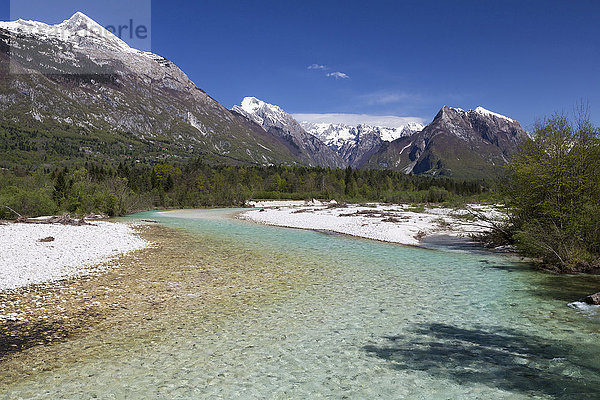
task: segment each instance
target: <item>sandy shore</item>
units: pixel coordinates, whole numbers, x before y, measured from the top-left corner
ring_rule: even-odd
[[[96,265],[123,254],[146,247],[149,243],[136,236],[133,228],[127,224],[98,221],[92,225],[74,226],[55,224],[34,224],[10,223],[0,226],[0,290],[13,289],[34,284],[41,284],[84,275],[93,271]],[[54,238],[50,241],[40,242],[43,238]]]
[[[409,205],[392,205],[372,204],[374,205],[324,206],[291,206],[256,209],[239,214],[239,218],[269,225],[316,230],[324,230],[371,239],[408,245],[419,245],[422,239],[432,235],[444,235],[464,237],[470,234],[486,231],[490,228],[490,224],[482,221],[476,221],[466,209],[454,209],[438,207],[417,208]],[[490,218],[498,220],[503,218],[503,214],[491,206],[470,205],[469,208]],[[269,207],[268,203],[262,203],[262,207]]]

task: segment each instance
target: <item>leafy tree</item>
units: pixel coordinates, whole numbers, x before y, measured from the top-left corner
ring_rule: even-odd
[[[167,164],[158,164],[153,168],[152,179],[153,187],[163,188],[165,191],[169,191],[174,185],[174,178],[180,176],[183,172],[178,168],[174,167],[173,165]]]
[[[578,271],[589,271],[600,267],[600,147],[599,130],[590,123],[589,114],[581,108],[574,122],[563,115],[554,115],[537,125],[534,138],[524,145],[521,150],[513,159],[509,168],[509,180],[504,190],[507,205],[511,211],[510,235],[524,254],[541,258],[545,265],[565,272]]]

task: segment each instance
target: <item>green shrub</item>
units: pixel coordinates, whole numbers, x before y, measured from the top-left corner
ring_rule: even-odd
[[[582,113],[574,123],[562,115],[556,115],[538,125],[534,138],[528,142],[514,158],[510,165],[508,179],[504,189],[506,203],[510,208],[512,239],[524,255],[540,258],[545,266],[564,272],[582,272],[597,269],[600,258],[600,161],[600,146],[599,131],[590,124],[587,116]]]
[[[24,216],[34,217],[54,214],[57,210],[57,206],[48,190],[43,188],[30,191],[14,186],[10,186],[0,189],[0,219],[13,219],[17,216],[9,208]]]

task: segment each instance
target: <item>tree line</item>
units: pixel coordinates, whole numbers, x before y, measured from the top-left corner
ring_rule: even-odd
[[[219,207],[243,206],[249,199],[276,199],[309,200],[313,198],[334,199],[340,202],[433,202],[437,203],[481,198],[489,195],[488,183],[480,180],[471,181],[407,175],[393,171],[276,166],[242,166],[210,165],[199,158],[191,161],[178,164],[163,163],[152,165],[133,162],[114,165],[107,163],[88,162],[50,169],[27,169],[23,167],[2,170],[0,174],[0,203],[26,216],[46,215],[67,212],[79,215],[98,213],[116,216],[140,210],[159,208]],[[15,216],[7,207],[0,210],[0,218],[10,218]]]

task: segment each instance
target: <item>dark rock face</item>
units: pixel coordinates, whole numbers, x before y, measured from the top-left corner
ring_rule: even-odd
[[[403,137],[383,146],[379,151],[372,156],[367,164],[368,167],[380,168],[387,164],[391,168],[408,173],[452,176],[462,178],[480,178],[499,172],[515,153],[520,145],[527,140],[528,136],[517,121],[488,111],[482,108],[466,111],[444,106],[432,122],[421,131],[407,137]]]
[[[581,300],[584,302],[591,305],[600,305],[600,292],[587,296]]]
[[[363,166],[374,153],[376,153],[384,142],[375,130],[360,125],[355,128],[356,132],[355,139],[353,142],[347,142],[339,149],[337,151],[350,166],[354,168],[359,168]]]

